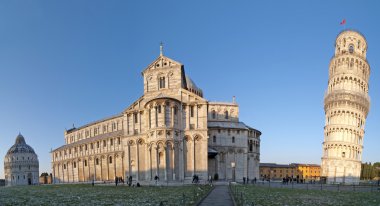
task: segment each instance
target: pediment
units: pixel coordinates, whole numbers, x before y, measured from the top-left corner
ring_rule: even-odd
[[[160,55],[157,59],[152,62],[149,66],[144,69],[142,73],[145,73],[146,71],[158,69],[170,67],[173,67],[182,65],[181,63],[167,57],[162,55]]]

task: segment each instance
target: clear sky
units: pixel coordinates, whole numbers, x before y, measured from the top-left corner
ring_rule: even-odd
[[[338,24],[343,18],[347,20],[346,27],[357,29],[365,35],[369,45],[367,57],[371,67],[370,87],[371,107],[367,121],[363,155],[363,162],[380,161],[380,139],[378,131],[380,119],[379,69],[380,65],[380,1],[227,1],[133,1],[76,1],[27,1],[1,0],[0,5],[0,161],[2,165],[7,151],[14,143],[16,137],[20,131],[39,156],[40,172],[51,172],[51,161],[50,150],[64,144],[64,129],[72,127],[73,123],[78,126],[119,113],[143,94],[143,85],[141,71],[159,55],[159,42],[163,42],[165,55],[184,64],[186,73],[202,88],[206,99],[213,101],[231,101],[234,94],[240,106],[240,120],[262,132],[261,147],[261,162],[289,163],[293,162],[321,164],[324,119],[323,100],[324,92],[327,87],[329,62],[334,52],[334,42],[337,35],[344,28]],[[0,178],[4,177],[1,165]]]

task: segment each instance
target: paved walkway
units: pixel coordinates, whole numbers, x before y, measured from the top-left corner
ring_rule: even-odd
[[[215,187],[211,193],[204,199],[200,205],[201,206],[211,206],[209,205],[216,206],[233,206],[233,202],[231,197],[229,193],[229,189],[227,185],[222,185],[218,186],[215,186]]]

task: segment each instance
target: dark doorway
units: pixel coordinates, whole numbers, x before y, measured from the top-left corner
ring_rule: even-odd
[[[32,185],[32,174],[30,173],[28,173],[28,185]]]

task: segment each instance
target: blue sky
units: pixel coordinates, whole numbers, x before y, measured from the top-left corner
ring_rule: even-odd
[[[145,1],[24,1],[2,0],[0,6],[0,161],[2,162],[8,148],[12,146],[18,133],[22,133],[40,157],[40,172],[50,171],[50,150],[64,144],[63,131],[73,125],[79,126],[120,112],[144,93],[141,71],[159,55],[159,42],[164,42],[164,54],[184,64],[186,73],[203,89],[205,98],[211,101],[231,101],[234,94],[240,106],[240,120],[263,132],[261,146],[261,162],[291,163],[296,162],[321,164],[324,119],[323,102],[324,91],[327,87],[329,62],[334,52],[334,40],[343,27],[338,24],[343,18],[347,20],[347,28],[357,29],[365,35],[369,45],[367,57],[371,67],[370,88],[371,108],[367,121],[363,157],[364,162],[380,161],[380,139],[377,130],[380,120],[379,98],[380,38],[380,17],[378,1],[277,1]],[[0,178],[4,177],[1,165]]]

